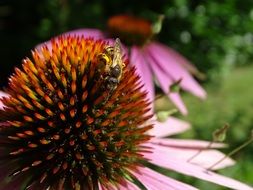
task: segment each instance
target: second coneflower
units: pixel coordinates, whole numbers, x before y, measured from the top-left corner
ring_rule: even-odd
[[[177,157],[173,154],[184,148],[171,145],[170,141],[149,136],[149,130],[153,127],[149,120],[153,115],[148,115],[150,107],[135,70],[123,57],[119,40],[110,46],[104,41],[72,36],[62,36],[52,40],[50,48],[46,46],[32,52],[33,58],[24,60],[21,69],[15,69],[15,73],[10,77],[9,84],[5,91],[8,95],[1,98],[0,104],[0,167],[1,171],[0,180],[0,189],[5,190],[23,189],[36,190],[112,190],[117,189],[124,190],[128,189],[135,190],[146,188],[151,189],[196,189],[191,186],[165,176],[153,170],[151,166],[155,165],[174,170],[179,172],[233,188],[251,189],[251,188],[234,180],[220,176],[203,168],[201,162],[196,162],[197,165],[187,162],[186,158]],[[189,150],[198,149],[192,145]]]

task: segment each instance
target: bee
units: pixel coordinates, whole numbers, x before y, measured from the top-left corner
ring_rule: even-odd
[[[117,38],[113,46],[109,46],[105,48],[104,52],[98,55],[100,62],[104,63],[105,80],[107,84],[106,83],[106,88],[111,91],[115,89],[119,83],[122,77],[123,70],[125,66],[125,65],[122,59],[122,52],[121,43],[119,39],[120,38]]]

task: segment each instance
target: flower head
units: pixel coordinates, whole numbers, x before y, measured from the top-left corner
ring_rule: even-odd
[[[98,41],[76,37],[59,37],[52,41],[52,48],[50,52],[45,45],[41,52],[33,51],[33,59],[25,58],[21,69],[16,68],[10,79],[7,91],[10,96],[2,98],[4,106],[0,116],[1,124],[1,165],[12,165],[7,174],[12,180],[24,176],[23,182],[25,187],[39,185],[44,188],[52,187],[62,189],[75,189],[87,187],[95,190],[99,182],[106,187],[109,183],[118,183],[128,175],[130,169],[135,171],[144,159],[140,153],[148,150],[140,145],[149,140],[150,136],[144,133],[153,126],[144,124],[151,116],[146,114],[149,109],[149,104],[145,98],[145,94],[141,89],[138,76],[133,67],[129,65],[118,51],[118,62],[115,63],[116,51],[120,44],[111,47],[103,41]],[[119,66],[124,63],[124,67]]]
[[[110,18],[109,18],[107,23],[108,31],[109,35],[113,37],[117,36],[127,45],[142,45],[147,42],[147,38],[148,40],[152,35],[153,34],[152,30],[152,26],[151,22],[141,18],[137,18],[132,16],[126,15],[118,15]]]

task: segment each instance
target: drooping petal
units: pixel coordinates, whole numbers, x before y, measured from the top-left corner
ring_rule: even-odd
[[[185,106],[185,105],[182,100],[180,95],[178,94],[180,93],[174,92],[170,92],[168,96],[169,96],[169,97],[172,101],[178,108],[180,112],[184,115],[187,115],[188,113],[188,111],[186,107]],[[165,86],[164,84],[163,91],[165,91]]]
[[[165,138],[153,138],[151,142],[152,144],[156,144],[162,146],[166,146],[180,148],[187,148],[198,149],[202,149],[207,147],[212,148],[223,148],[228,146],[222,143],[212,143],[210,147],[210,142],[206,141],[196,140],[186,139],[188,140],[183,139],[179,139]]]
[[[203,74],[199,72],[197,68],[188,60],[176,51],[173,49],[167,46],[165,46],[159,43],[161,46],[163,48],[171,54],[178,64],[182,65],[186,70],[195,76],[199,77],[203,77]]]
[[[148,190],[190,190],[195,190],[197,189],[187,184],[185,184],[163,175],[157,172],[146,167],[142,167],[144,168],[141,168],[139,173],[135,172],[136,173],[133,173]]]
[[[169,87],[175,82],[169,75],[164,72],[163,68],[159,66],[156,60],[151,55],[151,54],[146,52],[144,55],[143,55],[147,62],[147,64],[149,64],[152,69],[153,72],[160,85],[161,89],[163,90],[166,95],[167,93],[169,97],[172,101],[185,116],[187,114],[187,110],[178,92],[169,92]]]
[[[174,158],[176,160],[180,160],[185,162],[189,162],[189,163],[198,165],[204,168],[208,168],[223,158],[224,158],[225,155],[219,151],[210,149],[199,151],[201,149],[195,149],[187,147],[181,148],[165,146],[163,146],[151,143],[146,143],[148,144],[147,146],[151,147],[155,150],[159,149],[159,152],[165,156],[166,157]],[[230,158],[226,158],[220,163],[216,165],[211,170],[215,170],[223,168],[233,165],[234,165],[235,162]]]
[[[164,137],[176,134],[181,133],[189,129],[190,128],[190,124],[186,122],[173,117],[167,117],[169,118],[165,121],[164,122],[160,122],[155,119],[153,123],[154,123],[154,125],[152,129],[148,131],[150,135],[154,135],[156,137]]]
[[[165,46],[159,43],[155,42],[153,42],[148,45],[146,49],[149,54],[156,60],[156,62],[174,81],[178,81],[178,80],[182,79],[181,83],[181,87],[185,90],[190,92],[196,96],[197,96],[203,99],[206,97],[206,93],[204,90],[194,79],[188,72],[184,67],[177,62],[177,57],[176,59],[173,53],[172,55]]]
[[[253,188],[236,180],[220,175],[205,169],[199,166],[186,162],[181,161],[175,159],[169,155],[165,156],[161,150],[157,149],[152,149],[153,153],[146,153],[144,154],[146,158],[150,159],[149,162],[150,162],[161,167],[163,167],[180,173],[198,178],[204,180],[218,184],[227,187],[234,189],[243,190],[253,190]]]
[[[136,66],[136,71],[140,77],[144,85],[144,90],[148,92],[147,96],[150,101],[154,101],[155,97],[154,92],[154,87],[151,70],[149,66],[146,62],[144,56],[143,58],[142,50],[135,46],[134,45],[131,49],[130,59],[130,63],[134,63],[135,68]],[[153,103],[152,105],[152,112],[153,110]]]

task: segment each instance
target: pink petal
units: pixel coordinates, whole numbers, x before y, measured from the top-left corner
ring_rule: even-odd
[[[105,38],[105,36],[102,31],[101,31],[97,29],[79,29],[71,31],[61,34],[62,35],[78,36],[91,37],[95,39],[101,39]],[[47,41],[36,46],[36,50],[37,48],[40,52],[40,50],[42,47],[42,46],[46,45],[51,52],[51,41],[49,41],[51,40]]]
[[[0,100],[0,109],[3,109],[3,104]]]
[[[154,144],[156,144],[162,146],[166,146],[178,148],[185,148],[200,149],[207,148],[205,147],[209,146],[210,142],[206,141],[195,140],[191,140],[187,139],[188,140],[180,139],[162,138],[153,138],[151,143]],[[212,143],[211,147],[209,148],[222,148],[226,147],[226,145],[222,143]]]
[[[155,59],[157,64],[175,81],[177,81],[182,78],[181,84],[182,88],[190,92],[196,96],[197,96],[204,99],[206,97],[206,93],[204,90],[194,79],[183,66],[178,63],[176,58],[175,58],[173,53],[172,55],[165,46],[159,43],[153,42],[146,48],[149,54]]]
[[[168,119],[164,122],[160,122],[156,120],[154,120],[154,126],[150,131],[149,129],[149,134],[154,136],[157,137],[164,137],[176,134],[181,133],[185,131],[190,128],[190,124],[184,121],[177,119],[173,117],[168,117]]]
[[[136,185],[129,181],[125,180],[124,182],[120,184],[118,190],[140,190],[140,188]]]
[[[140,172],[138,173],[136,172],[132,174],[149,190],[193,190],[197,189],[189,185],[175,180],[159,173],[146,167],[142,167],[144,168],[140,168]]]
[[[0,98],[5,96],[9,96],[7,94],[1,91],[0,92]],[[0,99],[0,108],[1,110],[3,108],[3,104]]]
[[[96,29],[90,29],[87,28],[83,29],[79,29],[67,32],[62,35],[69,35],[73,36],[75,35],[77,36],[92,37],[96,39],[101,39],[105,38],[105,37],[104,33],[100,30]]]
[[[173,56],[176,61],[177,62],[181,65],[191,73],[195,75],[198,75],[199,73],[198,69],[188,60],[176,51],[173,49],[169,47],[164,45],[157,42],[157,44],[158,44],[167,51],[172,55],[170,56]]]
[[[172,92],[170,93],[169,93],[168,97],[169,95],[169,97],[172,101],[178,108],[183,115],[187,115],[188,113],[187,109],[184,104],[179,94],[180,93]],[[164,88],[166,87],[163,87],[163,90],[165,90]]]
[[[107,186],[103,186],[99,181],[98,184],[98,189],[101,190],[117,190],[117,188],[116,187],[111,185],[111,184]]]
[[[5,93],[6,92],[0,91],[0,97],[7,96],[9,95]]]
[[[144,90],[148,92],[147,96],[150,101],[153,102],[155,98],[154,91],[154,87],[151,70],[150,69],[148,64],[145,60],[141,51],[138,47],[134,46],[131,48],[130,63],[132,64],[136,67],[136,71],[139,76],[140,76],[142,81],[144,85]],[[152,112],[153,110],[153,103],[152,105]]]
[[[104,190],[104,187],[100,184],[102,183],[98,183],[98,189],[100,190]]]
[[[190,163],[195,164],[207,169],[213,165],[215,163],[220,160],[224,158],[225,155],[221,152],[216,150],[204,150],[190,161]],[[235,164],[235,161],[228,157],[213,167],[212,166],[212,170],[217,170],[231,166]],[[180,156],[185,160],[187,160],[197,153],[199,152],[195,150],[185,150],[187,151],[178,150],[174,149],[175,155],[178,151],[180,153],[176,156],[182,155]]]
[[[146,60],[149,64],[152,69],[153,73],[154,71],[155,76],[159,82],[161,89],[165,92],[163,93],[168,94],[169,97],[172,101],[178,108],[182,113],[186,115],[187,114],[187,110],[179,94],[180,93],[172,92],[169,93],[169,88],[175,81],[167,74],[161,69],[164,69],[158,66],[156,61],[149,53],[145,53],[144,56]]]
[[[164,155],[162,151],[158,149],[153,149],[153,153],[147,153],[146,152],[145,157],[151,160],[148,162],[150,162],[161,167],[176,171],[180,173],[198,178],[204,180],[218,184],[227,187],[234,189],[247,190],[252,190],[253,188],[236,180],[223,176],[207,170],[199,166],[191,164],[187,162],[183,162],[182,160],[177,160],[173,157],[170,155]]]
[[[148,143],[147,146],[151,147],[156,150],[157,149],[166,157],[169,155],[171,159],[172,157],[176,160],[180,160],[184,162],[189,162],[189,163],[198,165],[204,168],[208,168],[218,161],[222,159],[225,155],[219,151],[210,149],[199,152],[199,149],[187,148],[186,147],[182,148],[172,147],[166,146],[162,146],[155,144]],[[231,159],[227,158],[213,168],[211,169],[215,170],[227,167],[228,166],[234,165],[235,162]],[[188,160],[193,157],[194,155],[195,157],[189,161]],[[197,157],[196,153],[198,153]]]
[[[118,185],[116,186],[112,184],[107,187],[104,186],[100,183],[98,183],[98,189],[101,190],[140,190],[140,188],[131,182],[127,180],[122,181],[120,184],[116,184]]]

